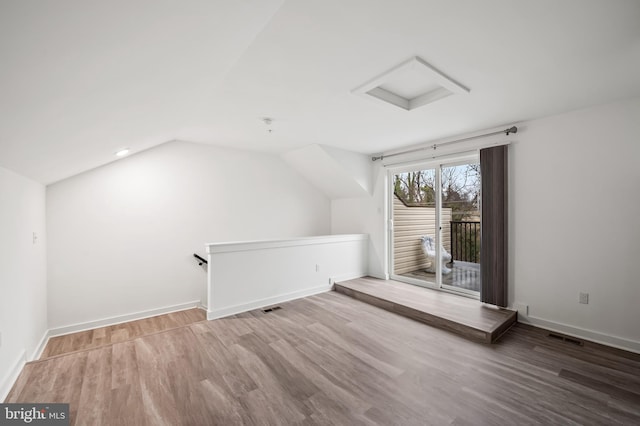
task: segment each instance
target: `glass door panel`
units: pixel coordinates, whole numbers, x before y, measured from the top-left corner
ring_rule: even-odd
[[[391,216],[393,225],[391,234],[392,258],[391,272],[393,278],[414,284],[431,287],[439,287],[436,242],[439,238],[437,232],[439,220],[437,205],[438,191],[438,180],[437,169],[433,168],[422,169],[395,173],[391,174],[392,196]]]
[[[481,233],[480,212],[480,165],[476,162],[453,165],[442,165],[441,170],[441,219],[443,248],[442,257],[445,264],[442,269],[441,287],[447,289],[466,293],[479,294],[480,288],[480,237]]]

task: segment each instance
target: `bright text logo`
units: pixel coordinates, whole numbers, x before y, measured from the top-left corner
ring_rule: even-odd
[[[50,404],[0,404],[0,426],[23,425],[54,426],[69,426],[69,404],[52,403]]]

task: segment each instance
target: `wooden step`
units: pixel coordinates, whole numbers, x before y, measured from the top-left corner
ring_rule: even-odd
[[[445,292],[420,287],[392,280],[384,280],[368,277],[335,283],[334,290],[362,301],[426,324],[453,332],[474,340],[486,343],[493,343],[511,327],[517,321],[517,312],[490,306],[473,299]]]

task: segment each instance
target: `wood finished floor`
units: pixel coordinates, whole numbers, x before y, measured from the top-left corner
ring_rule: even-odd
[[[250,425],[317,424],[351,425],[604,424],[640,424],[640,356],[591,344],[579,347],[545,337],[540,330],[517,324],[495,345],[479,344],[334,292],[327,293],[282,304],[282,309],[266,314],[256,311],[213,321],[206,321],[118,343],[27,364],[6,402],[70,402],[72,425]]]
[[[477,300],[392,280],[383,280],[370,277],[363,277],[334,284],[336,290],[355,298],[382,308],[423,322],[427,324],[448,330],[462,335],[466,337],[487,343],[495,342],[516,320],[516,312],[511,310],[488,307]]]
[[[130,340],[143,336],[179,327],[200,321],[206,320],[206,314],[204,310],[194,308],[123,323],[50,338],[40,358],[41,360],[55,356],[72,352],[94,348]]]

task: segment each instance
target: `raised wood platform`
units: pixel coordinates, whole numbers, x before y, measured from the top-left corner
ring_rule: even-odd
[[[494,342],[516,322],[517,316],[515,311],[491,307],[476,300],[395,281],[366,277],[347,281],[336,283],[334,289],[339,292],[384,309],[422,322],[429,325],[453,332],[480,342],[490,343]]]

